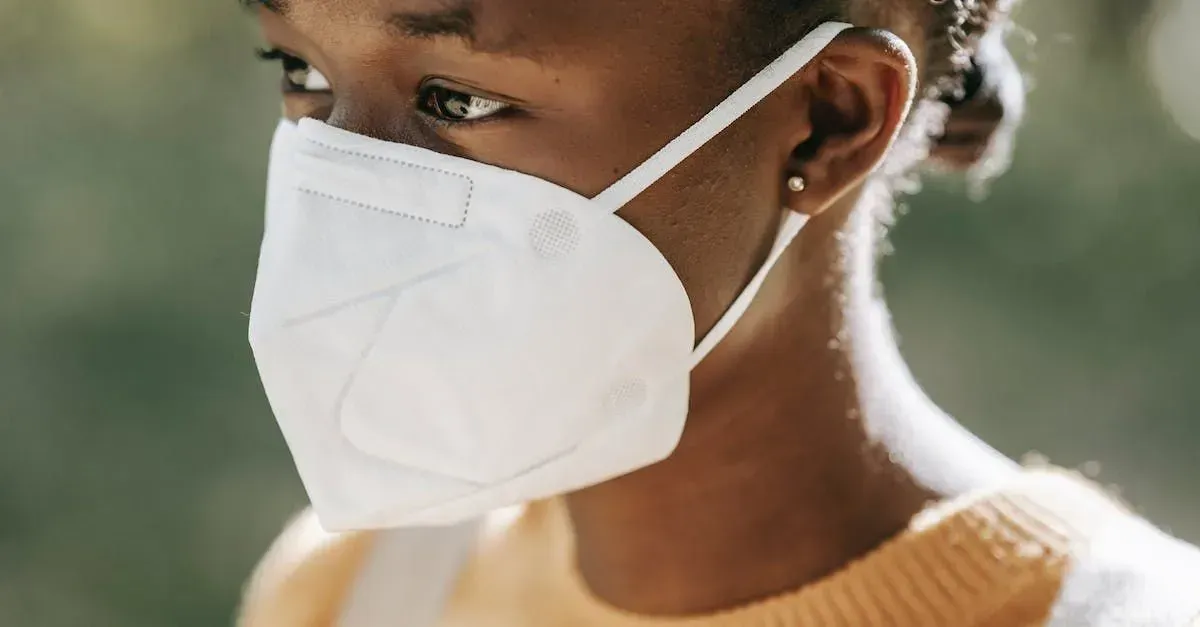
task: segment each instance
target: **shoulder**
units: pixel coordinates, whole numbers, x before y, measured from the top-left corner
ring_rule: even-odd
[[[292,519],[262,558],[245,588],[236,627],[332,627],[336,625],[375,625],[383,623],[425,627],[434,623],[445,599],[457,579],[459,568],[477,541],[478,521],[470,521],[453,526],[433,528],[406,528],[340,533],[325,532],[310,509]]]
[[[374,541],[374,534],[369,532],[343,533],[330,533],[323,530],[311,510],[306,510],[291,520],[260,561],[245,588],[236,623],[237,627],[330,627],[334,624]]]
[[[1200,626],[1200,549],[1173,537],[1126,509],[1093,484],[1086,488],[1108,503],[1109,507],[1093,510],[1087,523],[1084,537],[1075,550],[1048,627],[1084,627],[1098,625],[1137,627],[1179,627]]]
[[[1098,625],[1126,625],[1132,627],[1185,627],[1200,617],[1200,550],[1166,534],[1142,520],[1130,516],[1125,520],[1111,522],[1083,548],[1064,581],[1051,627],[1066,627]]]

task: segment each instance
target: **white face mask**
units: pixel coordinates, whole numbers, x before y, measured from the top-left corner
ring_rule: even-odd
[[[712,331],[696,347],[691,306],[681,282],[656,247],[614,213],[797,72],[849,25],[823,24],[638,168],[592,200],[532,176],[418,148],[360,136],[311,119],[281,123],[272,149],[266,225],[250,322],[250,341],[269,400],[321,523],[330,530],[457,522],[499,507],[582,488],[663,460],[677,444],[688,411],[689,371],[720,341],[746,309],[772,265],[802,227],[805,217],[789,212],[766,263]]]

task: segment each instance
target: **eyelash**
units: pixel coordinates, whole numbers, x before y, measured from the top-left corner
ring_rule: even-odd
[[[283,71],[283,88],[286,93],[315,93],[330,92],[328,81],[320,72],[311,67],[309,63],[298,57],[285,52],[278,48],[264,49],[256,49],[256,56],[261,60],[268,62],[279,62]],[[313,72],[324,81],[324,86],[317,88],[309,87],[308,82]],[[292,76],[297,73],[303,73],[302,76]]]
[[[459,125],[483,123],[499,119],[514,112],[513,106],[505,102],[464,92],[438,83],[436,78],[422,82],[417,91],[416,98],[416,108],[435,123],[445,125]],[[439,96],[456,102],[440,103]],[[451,106],[459,110],[454,111]]]
[[[416,98],[417,109],[434,123],[445,126],[482,123],[497,119],[514,111],[513,106],[505,102],[468,93],[439,84],[438,79],[430,79],[422,82],[417,91]],[[331,89],[327,80],[322,74],[303,59],[277,48],[256,50],[256,55],[260,60],[280,63],[284,72],[283,87],[285,93],[330,93]],[[318,88],[309,87],[307,83],[314,78],[313,73],[322,80],[322,86]],[[438,96],[451,101],[443,104]]]

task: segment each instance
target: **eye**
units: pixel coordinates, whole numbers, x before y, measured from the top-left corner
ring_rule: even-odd
[[[511,105],[500,101],[461,92],[436,83],[425,83],[418,92],[418,106],[424,113],[444,122],[465,122],[482,120],[509,109]]]
[[[277,61],[281,64],[283,71],[283,88],[286,93],[312,93],[327,92],[331,91],[331,85],[324,75],[307,62],[300,58],[276,48],[268,50],[259,49],[256,56],[265,61]]]

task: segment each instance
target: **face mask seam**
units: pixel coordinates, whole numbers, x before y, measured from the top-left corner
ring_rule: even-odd
[[[425,170],[461,178],[473,185],[473,179],[465,174],[428,166],[413,163],[406,161],[378,155],[337,147],[318,140],[306,137],[305,141],[324,149],[366,159],[386,162],[422,170]],[[394,144],[408,148],[416,148],[405,144]],[[450,156],[433,151],[429,151],[443,157]],[[467,159],[465,161],[472,162]]]
[[[381,161],[420,170],[424,170],[447,175],[465,180],[467,184],[467,197],[464,203],[463,216],[460,222],[456,225],[436,221],[418,216],[388,210],[340,198],[330,196],[330,199],[365,208],[392,213],[435,224],[443,224],[451,228],[461,228],[468,220],[474,189],[474,179],[464,174],[377,155],[337,147],[313,138],[305,137],[304,140],[314,145],[331,151],[372,160]],[[303,188],[297,188],[301,191],[319,195],[321,193]]]
[[[437,221],[423,216],[414,215],[348,199],[303,187],[296,186],[297,191],[360,208],[414,220],[437,226],[441,226],[453,229],[460,229],[465,225],[469,211],[471,199],[471,193],[469,188],[467,199],[464,205],[462,220],[457,224]]]

